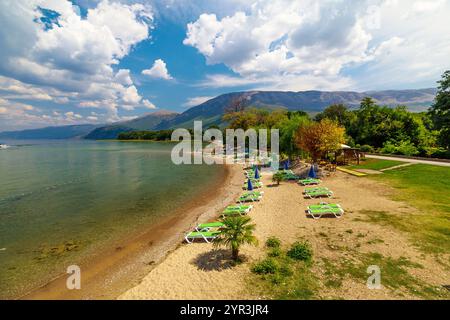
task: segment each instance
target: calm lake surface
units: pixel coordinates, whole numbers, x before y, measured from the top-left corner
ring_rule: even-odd
[[[194,197],[210,191],[211,186],[224,177],[225,169],[221,166],[175,166],[169,158],[173,144],[167,143],[100,142],[80,141],[54,141],[10,142],[11,148],[0,150],[0,298],[13,297],[64,272],[66,265],[74,264],[131,233],[149,226],[167,216]]]

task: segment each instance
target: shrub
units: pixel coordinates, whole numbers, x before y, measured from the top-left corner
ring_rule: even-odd
[[[275,237],[269,237],[266,241],[266,247],[271,248],[279,248],[281,244],[281,242],[279,238]]]
[[[417,148],[413,143],[408,140],[401,140],[403,141],[396,142],[390,141],[386,142],[383,144],[383,148],[381,150],[382,153],[393,154],[397,154],[410,156],[417,155],[419,152]]]
[[[269,258],[256,263],[252,268],[252,272],[260,275],[267,274],[275,274],[279,268],[277,262],[274,260]]]
[[[273,248],[272,250],[268,252],[268,256],[271,257],[277,257],[281,256],[282,252],[280,248],[276,247],[278,248]]]
[[[313,252],[309,242],[305,241],[303,242],[297,242],[293,244],[291,248],[287,253],[288,256],[293,259],[307,262],[311,261]]]

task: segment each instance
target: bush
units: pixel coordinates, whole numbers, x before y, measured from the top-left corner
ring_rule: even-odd
[[[280,248],[273,248],[272,250],[268,252],[268,256],[271,257],[277,257],[281,256],[282,252]]]
[[[374,152],[374,148],[372,146],[368,145],[364,145],[360,147],[360,150],[363,152],[373,153]]]
[[[279,248],[281,244],[281,242],[279,238],[275,237],[269,237],[266,241],[266,247],[271,248]]]
[[[287,256],[295,260],[298,260],[307,262],[311,261],[313,252],[312,251],[311,245],[306,241],[302,242],[297,242],[292,245],[291,249],[287,252]]]
[[[279,268],[277,262],[274,260],[269,258],[256,263],[252,268],[252,272],[260,275],[269,274],[275,274]]]
[[[384,143],[382,148],[381,151],[383,153],[392,154],[396,154],[410,156],[417,155],[419,152],[415,145],[411,142],[408,140],[403,140],[399,142],[397,142],[389,141]]]

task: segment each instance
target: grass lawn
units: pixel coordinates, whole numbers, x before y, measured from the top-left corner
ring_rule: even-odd
[[[370,159],[368,158],[360,163],[360,165],[353,165],[346,167],[349,169],[353,169],[351,170],[358,169],[364,169],[379,170],[388,168],[403,164],[405,164],[405,162],[390,160]]]
[[[367,212],[370,220],[379,223],[393,226],[403,231],[410,233],[417,246],[427,252],[438,254],[450,252],[450,168],[420,164],[416,164],[410,166],[384,172],[382,175],[371,176],[370,178],[385,182],[397,189],[399,191],[392,196],[396,200],[400,200],[412,205],[420,210],[419,214],[392,215],[387,212]],[[446,265],[450,265],[450,261],[446,261]]]

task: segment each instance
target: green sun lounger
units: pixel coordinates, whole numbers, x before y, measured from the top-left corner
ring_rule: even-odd
[[[241,195],[237,201],[239,203],[254,202],[262,200],[263,192],[254,191],[252,192],[248,192]]]
[[[209,229],[214,229],[223,227],[225,225],[221,222],[213,222],[209,223],[200,224],[196,227],[196,231],[199,232],[206,232],[211,230]]]
[[[330,190],[326,187],[307,187],[309,188],[304,188],[306,189],[302,192],[305,194],[321,191],[328,191]]]
[[[307,214],[311,216],[311,217],[315,219],[319,219],[324,215],[333,215],[337,218],[341,218],[344,213],[344,211],[340,205],[338,204],[322,204],[318,205],[312,205],[307,208]]]
[[[222,216],[224,217],[229,216],[240,215],[244,215],[248,213],[253,207],[254,206],[248,205],[242,205],[238,206],[229,206],[222,212]]]
[[[210,232],[209,231],[205,232],[199,232],[195,231],[187,234],[185,237],[186,242],[190,244],[194,242],[196,238],[197,239],[201,239],[208,243],[209,243],[217,237],[220,233],[220,231],[216,231]]]
[[[298,183],[304,186],[311,185],[317,185],[321,183],[322,181],[319,179],[302,179],[304,180],[299,180]]]
[[[252,183],[253,187],[253,188],[257,189],[262,188],[263,184],[260,182],[256,182],[258,183]],[[248,187],[246,182],[243,187],[244,190],[248,190]]]
[[[329,190],[316,190],[318,191],[314,191],[308,192],[304,194],[305,198],[312,198],[329,197],[333,196],[333,192]]]

